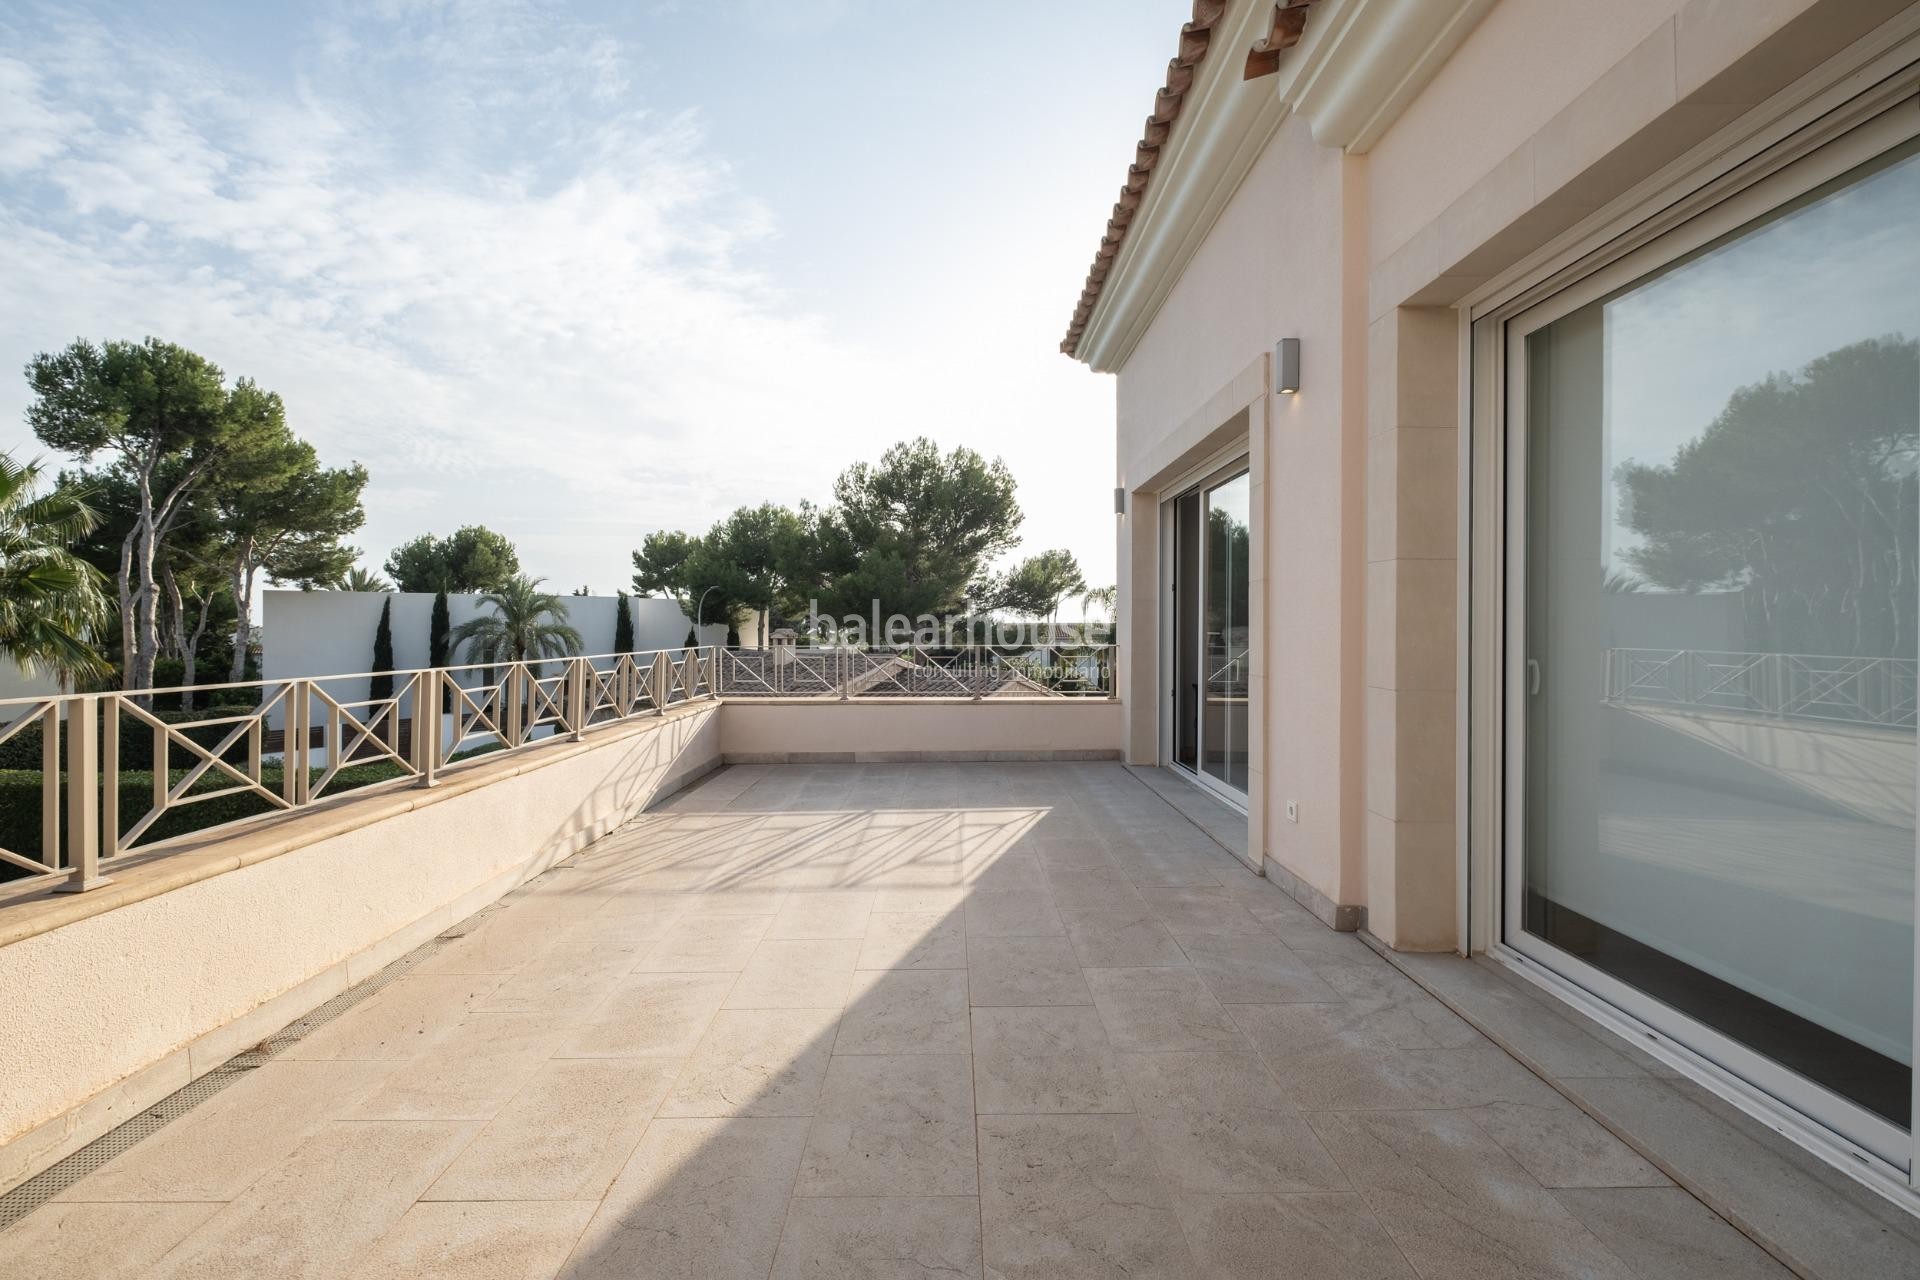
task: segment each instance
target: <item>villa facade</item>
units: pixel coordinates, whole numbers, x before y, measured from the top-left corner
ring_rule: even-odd
[[[1658,1049],[1669,1064],[1844,1166],[1906,1193],[1913,1161],[1916,451],[1920,451],[1920,235],[1920,6],[1901,0],[1293,0],[1200,0],[1184,29],[1062,349],[1117,381],[1116,504],[1126,759],[1173,767],[1246,811],[1248,860],[1334,928],[1364,929],[1395,950],[1485,953]]]

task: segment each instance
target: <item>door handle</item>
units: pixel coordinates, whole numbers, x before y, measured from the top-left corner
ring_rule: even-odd
[[[1539,693],[1541,681],[1541,667],[1538,659],[1528,658],[1526,662],[1528,677],[1528,696],[1534,696]]]

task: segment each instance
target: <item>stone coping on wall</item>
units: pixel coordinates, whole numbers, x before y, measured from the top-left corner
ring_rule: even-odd
[[[298,810],[273,814],[199,838],[181,836],[154,846],[151,851],[123,855],[101,867],[112,883],[80,894],[55,891],[64,878],[43,877],[0,892],[0,948],[91,917],[281,856],[415,810],[427,808],[514,777],[539,770],[675,721],[717,711],[723,700],[708,700],[671,706],[661,715],[590,728],[580,740],[545,740],[498,756],[482,757],[436,779],[434,786],[396,785],[343,793]]]

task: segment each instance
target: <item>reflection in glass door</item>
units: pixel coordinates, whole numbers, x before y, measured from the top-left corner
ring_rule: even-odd
[[[1714,1062],[1897,1164],[1904,1164],[1913,1082],[1916,686],[1920,683],[1920,236],[1920,157],[1908,151],[1835,183],[1654,273],[1550,300],[1510,322],[1509,458],[1525,537],[1510,550],[1517,603],[1507,725],[1521,777],[1509,819],[1508,944],[1616,1002]]]
[[[1178,764],[1238,798],[1247,790],[1248,752],[1250,477],[1242,467],[1221,473],[1174,501],[1173,577],[1172,758]]]

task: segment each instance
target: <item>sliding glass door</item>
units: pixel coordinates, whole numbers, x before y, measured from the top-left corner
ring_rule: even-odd
[[[1920,157],[1909,143],[1665,261],[1646,250],[1506,322],[1507,789],[1504,941],[1887,1162],[1908,1167],[1913,1089],[1917,641],[1920,637],[1920,257]]]
[[[1247,788],[1248,744],[1250,478],[1242,462],[1213,475],[1169,504],[1174,526],[1171,559],[1173,637],[1170,701],[1172,713],[1171,756],[1174,762],[1230,796],[1243,799]]]

